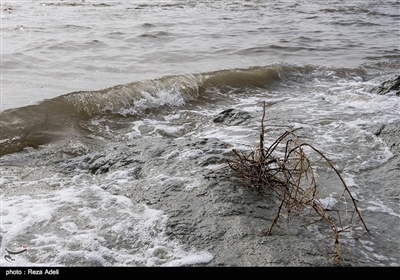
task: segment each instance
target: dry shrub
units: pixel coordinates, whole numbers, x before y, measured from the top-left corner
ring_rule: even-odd
[[[340,238],[343,233],[351,230],[360,222],[367,233],[369,231],[357,206],[357,200],[354,198],[344,180],[335,166],[323,153],[308,143],[302,143],[295,133],[299,128],[283,133],[270,147],[265,147],[264,134],[265,101],[261,125],[260,141],[258,147],[248,153],[238,151],[233,148],[234,158],[227,160],[229,167],[237,173],[240,178],[250,182],[250,189],[254,189],[261,195],[268,198],[275,197],[278,202],[277,214],[270,227],[264,234],[269,235],[280,217],[284,215],[288,217],[293,212],[307,217],[311,220],[308,225],[320,222],[328,223],[333,233],[328,237],[334,238],[334,265],[341,265],[343,261]],[[327,198],[321,199],[320,194],[328,195],[322,191],[323,185],[317,181],[316,162],[310,160],[305,150],[315,153],[321,161],[325,162],[332,173],[337,176],[342,187],[340,193],[330,194],[326,203]],[[350,250],[345,251],[351,254]]]

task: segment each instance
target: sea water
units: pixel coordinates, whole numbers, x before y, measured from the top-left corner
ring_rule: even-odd
[[[286,130],[301,127],[307,141],[321,150],[335,163],[359,202],[359,207],[373,234],[359,239],[356,246],[365,266],[398,266],[400,262],[398,235],[400,230],[399,169],[389,170],[385,167],[395,156],[386,143],[374,133],[374,128],[400,120],[400,98],[394,94],[378,95],[371,92],[372,88],[399,73],[399,1],[216,1],[172,1],[1,1],[1,108],[0,207],[1,265],[52,266],[177,266],[209,263],[213,258],[212,253],[185,246],[165,235],[167,213],[133,201],[120,193],[134,183],[146,188],[156,187],[160,182],[179,181],[190,191],[205,184],[204,179],[185,167],[185,159],[203,155],[205,151],[193,149],[174,151],[160,157],[177,156],[181,163],[168,173],[156,167],[138,179],[134,175],[136,171],[123,168],[96,175],[82,168],[63,168],[76,158],[101,150],[108,142],[123,147],[127,140],[164,138],[168,139],[205,138],[215,137],[237,148],[250,148],[257,144],[260,123],[221,127],[212,121],[220,112],[232,108],[260,116],[266,103],[265,128],[267,142],[272,142]],[[24,246],[30,247],[27,252],[5,260],[6,249],[19,250]]]

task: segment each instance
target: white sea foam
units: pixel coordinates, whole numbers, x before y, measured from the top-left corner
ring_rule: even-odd
[[[386,257],[381,255],[375,254],[372,255],[377,259],[381,261],[387,261],[390,260]]]
[[[161,211],[152,209],[145,205],[135,204],[125,196],[113,195],[103,189],[101,185],[91,184],[82,179],[80,184],[72,183],[68,186],[51,191],[44,189],[34,189],[39,186],[33,182],[28,183],[30,188],[25,188],[25,194],[1,196],[1,234],[2,238],[0,266],[47,266],[62,265],[73,266],[77,265],[90,266],[94,265],[107,266],[119,266],[123,265],[138,266],[182,265],[209,262],[212,258],[212,254],[183,248],[178,242],[168,239],[164,231],[168,217]],[[28,246],[28,251],[14,256],[14,262],[9,262],[5,260],[6,253],[5,248],[12,250],[18,250],[24,245]],[[117,183],[124,183],[127,175],[124,171],[118,171],[108,175],[106,180],[113,180]]]
[[[365,208],[374,212],[378,212],[387,213],[393,216],[400,218],[400,214],[396,213],[393,209],[384,204],[380,201],[378,200],[373,201],[367,202],[373,206],[367,206],[367,208]]]
[[[144,137],[149,137],[147,136],[156,137],[177,137],[181,135],[185,132],[185,124],[180,125],[171,123],[168,120],[164,121],[159,121],[148,119],[144,119],[142,120],[136,121],[132,123],[132,127],[131,131],[127,133],[127,137],[131,138]]]
[[[359,239],[359,241],[367,251],[372,252],[374,251],[374,248],[372,247],[370,247],[374,245],[374,243],[372,242],[367,240],[363,240]]]
[[[204,151],[200,149],[192,149],[190,150],[185,150],[180,153],[178,158],[182,159],[180,160],[187,158],[193,159],[198,158],[205,153],[204,152]]]
[[[135,108],[138,110],[144,110],[150,108],[158,108],[165,105],[175,106],[179,106],[185,104],[184,98],[182,96],[179,92],[178,90],[173,91],[171,92],[164,90],[158,90],[154,93],[156,94],[151,94],[145,91],[142,91],[143,99],[141,99],[135,102]]]
[[[319,200],[319,201],[325,209],[331,209],[331,207],[335,205],[336,202],[337,204],[337,199],[336,199],[332,197],[328,197],[320,199]]]
[[[216,138],[220,140],[230,144],[237,149],[243,149],[241,148],[249,149],[249,147],[254,147],[255,143],[254,139],[257,139],[257,133],[254,129],[242,126],[224,127],[218,126],[213,124],[206,127],[202,130],[196,132],[193,136],[200,138]]]

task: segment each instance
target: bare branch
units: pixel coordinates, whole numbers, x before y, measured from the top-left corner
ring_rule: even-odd
[[[250,187],[255,188],[261,196],[275,196],[279,202],[277,213],[270,227],[265,233],[267,235],[271,234],[273,228],[277,223],[282,214],[286,213],[288,217],[292,212],[304,215],[304,210],[309,209],[320,218],[313,218],[312,224],[327,222],[331,229],[335,247],[334,261],[335,265],[341,265],[342,259],[342,253],[340,249],[340,234],[350,229],[360,221],[368,233],[369,231],[357,206],[357,201],[351,193],[343,178],[330,159],[325,156],[321,151],[309,144],[300,142],[295,132],[302,128],[297,128],[290,131],[286,131],[267,148],[265,148],[264,137],[265,102],[264,101],[261,122],[260,142],[256,149],[247,154],[233,149],[234,159],[227,159],[227,163],[232,170],[236,171],[240,178],[250,183]],[[306,154],[304,147],[308,147],[322,158],[339,178],[344,190],[330,208],[325,207],[318,196],[321,191],[321,186],[317,183],[315,169],[312,162]],[[284,158],[275,155],[277,151],[283,145]],[[347,198],[352,201],[352,207],[348,208]]]

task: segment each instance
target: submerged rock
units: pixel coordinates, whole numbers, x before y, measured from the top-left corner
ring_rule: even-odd
[[[112,195],[129,197],[135,204],[148,206],[152,209],[161,210],[167,217],[165,233],[173,241],[177,240],[186,250],[207,251],[214,257],[206,263],[194,264],[197,266],[333,266],[334,241],[322,236],[315,231],[302,226],[310,222],[294,214],[289,221],[283,217],[278,222],[269,236],[264,235],[275,219],[280,204],[273,200],[268,201],[247,189],[245,183],[236,179],[236,175],[224,161],[231,155],[233,146],[216,138],[198,138],[193,136],[185,138],[138,137],[118,142],[106,142],[91,149],[86,149],[74,156],[68,153],[66,159],[56,146],[36,150],[36,157],[28,156],[31,165],[37,165],[47,161],[53,163],[57,154],[62,160],[51,168],[45,168],[46,172],[56,172],[70,176],[77,174],[82,177],[82,171],[88,174],[81,178],[92,178],[96,184]],[[247,118],[245,113],[242,117]]]
[[[216,116],[213,121],[216,123],[222,123],[228,125],[236,125],[240,124],[249,119],[252,117],[249,113],[241,111],[242,110],[232,109],[227,109]]]
[[[380,137],[387,144],[391,151],[394,155],[400,156],[400,121],[398,122],[392,123],[384,125],[383,125],[379,128],[375,134]]]
[[[371,91],[378,94],[383,95],[393,92],[394,92],[395,95],[400,96],[400,75],[382,83],[378,86],[373,88]]]
[[[268,237],[264,234],[274,220],[278,205],[273,201],[268,201],[247,190],[241,181],[236,180],[235,176],[227,165],[222,164],[231,151],[229,145],[215,138],[202,138],[176,139],[172,142],[158,137],[149,146],[148,141],[136,139],[134,143],[130,143],[131,149],[143,151],[140,157],[148,160],[140,162],[135,153],[130,153],[132,163],[141,170],[139,178],[122,192],[136,203],[144,203],[153,208],[164,211],[168,216],[166,232],[170,238],[175,239],[189,248],[210,252],[214,256],[210,262],[201,264],[201,266],[332,266],[333,245],[315,238],[315,234],[299,226],[304,222],[294,215],[288,224],[283,217]],[[145,156],[157,147],[164,151],[156,158]],[[119,162],[116,158],[111,162]]]
[[[122,148],[120,144],[111,143],[95,152],[70,159],[64,166],[70,168],[78,166],[89,171],[97,176],[107,176],[113,172],[130,171],[131,182],[127,182],[125,186],[116,188],[112,186],[104,189],[115,195],[123,195],[130,198],[134,203],[145,204],[154,209],[161,210],[168,215],[166,234],[172,239],[187,247],[210,252],[214,258],[207,263],[198,264],[195,266],[332,266],[333,243],[315,238],[315,234],[300,225],[305,221],[293,214],[289,224],[284,217],[276,225],[270,236],[265,235],[277,213],[278,205],[275,201],[267,201],[256,194],[247,190],[242,182],[235,179],[235,174],[224,162],[231,152],[230,145],[216,138],[195,138],[177,139],[153,138],[151,142],[144,138],[137,138],[127,142]]]

